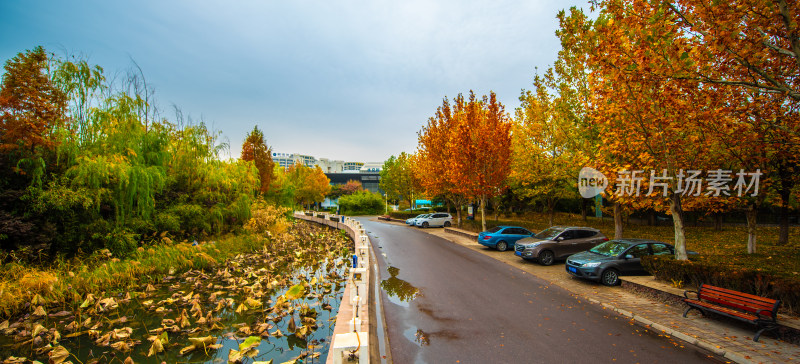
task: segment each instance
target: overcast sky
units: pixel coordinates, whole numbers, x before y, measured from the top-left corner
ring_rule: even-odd
[[[511,114],[519,104],[520,89],[529,88],[537,66],[541,72],[555,60],[560,45],[555,35],[557,11],[572,6],[587,8],[585,1],[344,1],[80,1],[0,0],[0,59],[4,63],[18,53],[39,45],[56,54],[68,53],[89,56],[89,62],[104,67],[108,76],[131,69],[133,59],[141,68],[149,84],[156,89],[157,106],[165,117],[174,120],[170,105],[175,104],[196,121],[203,120],[231,143],[230,156],[238,158],[245,135],[256,125],[265,132],[267,143],[277,152],[310,154],[316,157],[354,161],[382,161],[403,151],[413,152],[418,144],[416,134],[445,98],[473,90],[481,96],[493,89]]]

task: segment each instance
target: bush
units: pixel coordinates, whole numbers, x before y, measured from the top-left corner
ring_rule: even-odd
[[[290,224],[287,217],[291,214],[290,209],[269,204],[261,200],[253,204],[252,209],[252,216],[248,222],[244,226],[245,230],[253,233],[266,234],[272,236],[276,236],[286,231]]]
[[[381,214],[385,211],[384,199],[380,194],[374,193],[365,190],[356,192],[350,195],[346,195],[339,198],[340,213],[344,215],[374,215]]]
[[[179,219],[181,230],[191,235],[196,235],[211,231],[210,219],[208,215],[207,210],[199,205],[186,203],[188,204],[178,204],[170,207],[167,213],[171,215],[175,216]]]
[[[162,212],[155,215],[154,222],[155,226],[158,231],[170,231],[175,232],[180,230],[180,220],[177,216],[164,212]]]
[[[669,282],[681,282],[697,287],[702,283],[721,287],[765,297],[781,300],[781,307],[795,314],[800,313],[800,276],[784,271],[779,266],[763,262],[769,258],[760,257],[756,254],[746,256],[714,255],[692,257],[687,261],[676,261],[673,256],[647,256],[642,258],[642,263],[645,269],[657,279]]]

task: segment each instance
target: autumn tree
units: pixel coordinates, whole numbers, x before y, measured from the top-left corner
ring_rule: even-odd
[[[3,156],[3,171],[10,169],[22,175],[27,175],[33,182],[41,184],[45,168],[45,155],[55,147],[55,141],[52,134],[54,129],[63,123],[66,109],[66,95],[51,82],[48,72],[48,58],[44,49],[40,46],[20,54],[6,62],[0,93],[0,152]]]
[[[267,194],[272,182],[274,165],[271,155],[271,148],[267,146],[263,133],[256,125],[253,130],[248,134],[245,141],[242,146],[241,159],[245,161],[253,161],[259,173],[260,185],[259,190],[261,194]]]
[[[331,190],[330,181],[319,166],[312,168],[299,164],[290,166],[287,172],[289,179],[294,186],[294,198],[295,202],[305,206],[323,201],[325,197]]]
[[[568,119],[563,111],[556,108],[556,104],[546,87],[544,78],[537,75],[534,80],[535,91],[524,91],[520,97],[521,106],[517,109],[513,132],[510,182],[512,187],[518,195],[541,201],[547,210],[549,218],[549,225],[553,226],[553,217],[556,203],[562,199],[576,196],[575,182],[581,165],[574,146],[570,144],[570,132],[575,126],[572,120]]]
[[[411,164],[413,175],[417,177],[421,188],[428,197],[434,198],[438,197],[448,202],[456,209],[457,225],[461,227],[461,207],[468,202],[466,196],[457,190],[456,182],[449,177],[455,167],[451,162],[458,150],[451,147],[450,139],[457,122],[454,118],[449,99],[445,97],[442,104],[418,133],[418,141],[417,152],[413,155]]]
[[[380,188],[386,192],[388,200],[404,200],[408,202],[411,207],[416,184],[412,166],[412,156],[402,151],[397,157],[393,155],[385,162],[380,173]]]
[[[485,208],[487,200],[502,193],[506,189],[510,152],[510,132],[511,124],[502,104],[496,98],[493,92],[479,100],[471,91],[467,101],[460,93],[454,101],[452,109],[447,98],[419,134],[418,159],[415,173],[420,176],[421,183],[430,194],[443,196],[454,202],[454,196],[471,198],[479,201],[484,231],[485,229]]]

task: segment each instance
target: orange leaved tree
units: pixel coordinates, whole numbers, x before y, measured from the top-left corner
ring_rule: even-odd
[[[260,182],[259,192],[265,195],[268,193],[274,174],[274,168],[273,161],[271,157],[271,149],[267,146],[262,130],[261,132],[256,125],[253,130],[248,134],[245,141],[242,146],[241,159],[245,161],[253,161],[258,171]]]

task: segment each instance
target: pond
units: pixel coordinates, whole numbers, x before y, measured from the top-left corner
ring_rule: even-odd
[[[282,239],[268,242],[262,251],[235,256],[209,271],[193,270],[168,276],[124,292],[108,292],[85,296],[78,307],[63,307],[32,304],[31,314],[0,323],[0,359],[5,358],[4,363],[31,363],[35,361],[61,363],[163,362],[172,363],[283,362],[301,359],[305,363],[325,362],[345,282],[348,252],[352,250],[352,241],[339,231],[300,221]]]

